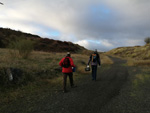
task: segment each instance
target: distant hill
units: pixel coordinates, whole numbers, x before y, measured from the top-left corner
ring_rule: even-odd
[[[72,44],[74,43],[70,42],[55,40],[47,38],[43,38],[37,35],[34,35],[29,33],[25,33],[21,31],[16,31],[11,29],[5,28],[0,28],[0,48],[7,48],[10,42],[15,41],[17,39],[29,39],[35,42],[34,49],[35,50],[39,51],[54,52],[64,52],[68,51],[73,52],[75,53],[79,51],[86,50],[85,48],[77,44]]]
[[[106,53],[109,54],[110,54],[122,57],[128,57],[132,58],[145,60],[150,59],[150,45],[148,44],[147,44],[143,46],[126,47],[121,47],[114,49],[111,50]]]

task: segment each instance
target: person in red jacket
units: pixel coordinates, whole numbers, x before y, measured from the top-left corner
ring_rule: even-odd
[[[70,84],[72,88],[75,87],[74,84],[73,78],[73,74],[72,67],[75,67],[74,63],[71,57],[70,52],[67,52],[67,56],[61,59],[61,62],[60,60],[59,64],[62,68],[63,78],[63,92],[66,92],[67,76],[69,76]]]

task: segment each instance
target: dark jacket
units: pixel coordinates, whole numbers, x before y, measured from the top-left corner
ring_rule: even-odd
[[[97,53],[93,53],[93,54],[91,54],[90,59],[89,57],[88,66],[91,61],[91,65],[101,65],[101,62],[99,54]],[[95,54],[96,54],[96,60],[97,61],[93,62],[92,56],[94,56],[92,55]]]

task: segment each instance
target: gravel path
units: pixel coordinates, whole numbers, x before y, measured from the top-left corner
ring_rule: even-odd
[[[67,87],[69,91],[70,92],[64,93],[58,88],[60,90],[56,90],[53,94],[49,94],[42,92],[44,96],[43,96],[39,98],[34,97],[31,101],[25,101],[19,100],[8,106],[9,108],[10,109],[5,109],[6,111],[4,112],[9,113],[102,113],[102,111],[100,110],[106,111],[103,109],[108,109],[104,107],[106,106],[111,103],[111,102],[114,98],[118,96],[120,91],[127,81],[128,73],[127,68],[122,65],[126,62],[117,58],[110,57],[114,62],[114,64],[110,66],[110,68],[103,71],[102,67],[98,67],[97,80],[96,82],[91,80],[91,75],[87,75],[77,81],[75,81],[78,87],[74,88],[70,88],[69,86]]]

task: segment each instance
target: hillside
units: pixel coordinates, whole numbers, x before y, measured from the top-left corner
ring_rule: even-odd
[[[35,42],[34,45],[34,50],[40,51],[53,52],[64,52],[68,51],[76,53],[77,52],[82,50],[86,50],[85,48],[77,44],[73,44],[72,42],[68,42],[64,41],[64,42],[57,40],[55,40],[47,38],[43,38],[37,35],[33,35],[33,34],[26,33],[19,31],[17,31],[5,28],[0,28],[0,48],[7,48],[10,42],[15,41],[19,39],[19,40],[22,39],[29,39]]]
[[[150,46],[148,43],[147,45],[141,46],[127,47],[121,47],[113,49],[107,52],[107,54],[115,55],[121,57],[127,58],[127,57],[136,59],[145,60],[149,60],[150,58]]]

